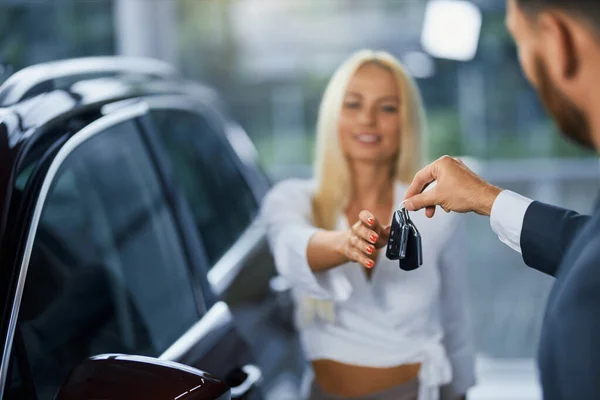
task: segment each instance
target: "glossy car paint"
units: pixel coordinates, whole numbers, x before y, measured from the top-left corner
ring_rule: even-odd
[[[230,400],[230,390],[226,384],[217,378],[207,373],[176,363],[157,360],[153,358],[123,355],[101,355],[89,359],[80,364],[71,374],[57,395],[55,400],[75,400],[95,398],[118,400],[148,399],[163,400]]]

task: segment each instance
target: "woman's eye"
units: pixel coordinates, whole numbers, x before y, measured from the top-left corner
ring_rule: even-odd
[[[360,108],[360,103],[356,102],[346,102],[344,105],[345,108],[352,109],[356,109]]]
[[[384,112],[389,113],[396,113],[398,111],[398,107],[389,105],[390,106],[383,106],[382,109]]]

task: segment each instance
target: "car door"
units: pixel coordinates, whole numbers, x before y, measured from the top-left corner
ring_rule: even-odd
[[[166,153],[171,169],[171,178],[181,188],[198,234],[201,246],[210,263],[210,268],[206,273],[214,292],[230,307],[241,332],[251,345],[264,376],[264,384],[268,398],[280,400],[298,398],[297,390],[305,366],[298,340],[293,328],[291,302],[278,292],[275,267],[266,241],[264,228],[258,219],[260,202],[269,186],[264,186],[265,179],[255,177],[260,173],[241,147],[239,136],[227,134],[228,124],[210,105],[196,103],[184,97],[169,97],[148,100],[150,123],[158,140],[157,144]],[[283,392],[277,388],[283,385],[294,388]]]
[[[7,368],[11,351],[5,351],[2,360],[2,382],[6,382],[5,398],[26,398],[51,399],[72,368],[88,356],[105,353],[121,353],[151,356],[187,363],[220,377],[229,383],[236,398],[262,398],[256,386],[261,373],[253,364],[253,357],[245,341],[235,327],[227,305],[202,292],[209,284],[198,285],[193,273],[202,261],[202,255],[189,246],[174,189],[165,182],[140,126],[140,120],[148,109],[142,104],[112,109],[111,113],[93,122],[71,137],[60,150],[47,170],[37,172],[43,177],[29,177],[31,184],[42,181],[37,200],[31,203],[35,210],[21,262],[21,270],[9,328],[12,334],[4,349],[14,349],[12,367]]]

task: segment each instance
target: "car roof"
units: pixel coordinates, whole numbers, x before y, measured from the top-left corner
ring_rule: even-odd
[[[56,83],[63,79],[67,81],[73,79],[82,80],[86,77],[133,74],[138,75],[145,75],[151,77],[160,77],[167,79],[177,77],[176,69],[167,63],[155,59],[134,57],[86,57],[73,59],[48,62],[28,67],[13,74],[0,88],[0,106],[15,104],[23,100],[31,90],[45,83]]]
[[[39,126],[67,113],[74,114],[79,110],[84,110],[90,107],[136,97],[169,94],[187,95],[194,100],[210,104],[217,108],[224,108],[215,90],[207,86],[187,80],[180,76],[175,68],[168,63],[150,58],[115,56],[106,57],[88,57],[49,62],[28,67],[15,73],[0,86],[0,119],[14,113],[20,122],[19,131],[12,130],[13,141],[18,141],[18,135],[34,127]]]
[[[38,143],[44,143],[43,147],[51,146],[57,138],[54,126],[61,126],[73,117],[84,116],[86,120],[101,117],[102,106],[122,101],[164,95],[182,96],[192,104],[207,106],[219,112],[227,120],[226,111],[216,91],[207,86],[187,80],[180,76],[172,66],[161,61],[144,58],[116,57],[91,57],[52,62],[28,67],[16,73],[0,86],[0,243],[5,233],[6,215],[10,203],[12,182],[19,163],[30,148]]]

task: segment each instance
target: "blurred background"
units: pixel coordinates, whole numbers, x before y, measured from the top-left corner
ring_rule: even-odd
[[[116,54],[153,57],[172,63],[187,77],[217,88],[234,118],[246,129],[258,149],[261,162],[274,182],[291,176],[310,176],[316,117],[320,99],[331,73],[351,52],[363,48],[384,49],[402,60],[415,77],[423,95],[428,117],[427,157],[430,161],[444,154],[464,157],[476,171],[494,183],[533,198],[588,213],[598,190],[598,161],[594,154],[580,150],[561,138],[520,71],[515,47],[504,26],[505,2],[498,0],[477,0],[452,7],[449,1],[401,0],[0,0],[0,82],[23,67],[46,61],[85,56]],[[493,370],[496,377],[509,376],[513,384],[522,378],[524,389],[536,393],[533,361],[545,302],[553,280],[525,267],[520,256],[498,241],[485,218],[469,215],[469,296],[481,375]]]

